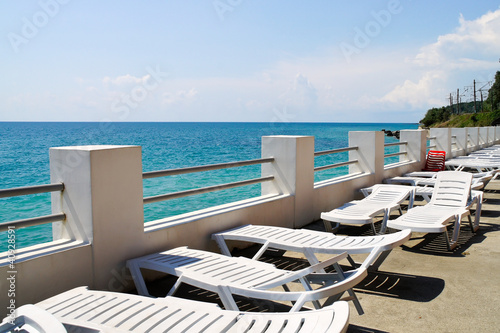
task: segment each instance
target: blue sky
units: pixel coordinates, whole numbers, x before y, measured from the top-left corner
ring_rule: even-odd
[[[461,100],[469,100],[473,94],[464,90],[474,81],[488,83],[500,67],[500,9],[497,1],[351,1],[244,0],[110,1],[48,0],[30,1],[2,0],[0,4],[0,56],[2,79],[0,83],[0,121],[250,121],[275,122],[418,122],[429,108],[449,104],[447,98],[459,88],[464,94]]]

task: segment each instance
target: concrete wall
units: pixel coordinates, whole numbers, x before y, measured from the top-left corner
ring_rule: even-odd
[[[357,159],[359,163],[350,166],[350,174],[314,184],[314,138],[306,136],[271,136],[262,138],[262,157],[274,157],[275,162],[262,165],[262,176],[274,175],[274,181],[262,184],[262,196],[155,221],[144,223],[142,181],[141,148],[136,146],[93,146],[52,148],[50,152],[51,182],[64,182],[65,191],[52,193],[52,207],[54,214],[63,211],[68,218],[63,222],[54,223],[54,242],[35,246],[17,251],[15,266],[16,306],[37,302],[50,296],[80,285],[87,285],[92,288],[116,291],[131,289],[133,285],[124,263],[127,259],[179,246],[187,246],[214,251],[218,250],[210,237],[212,233],[245,224],[260,224],[299,228],[319,218],[321,212],[330,210],[360,196],[358,189],[381,182],[384,178],[423,168],[426,152],[426,132],[421,130],[401,131],[401,140],[408,144],[399,148],[408,154],[397,163],[384,166],[384,134],[380,132],[349,132],[349,146],[358,148],[349,152],[350,160]],[[479,136],[488,138],[488,145],[500,140],[500,132],[495,128],[483,129],[432,129],[430,135],[436,135],[436,146],[451,152],[451,136],[455,134],[464,151],[478,148],[470,145],[468,133],[479,143]],[[12,298],[8,296],[10,284],[0,278],[0,307],[5,310]],[[0,253],[0,275],[9,277],[8,255]]]

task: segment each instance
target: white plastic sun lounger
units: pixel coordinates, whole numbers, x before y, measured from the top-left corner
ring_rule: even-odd
[[[260,332],[264,333],[285,332],[345,332],[348,326],[349,314],[349,308],[346,302],[341,301],[319,310],[306,311],[297,313],[269,313],[232,311],[224,310],[215,304],[171,297],[161,298],[150,298],[142,296],[113,292],[91,291],[84,287],[79,287],[55,296],[34,305],[25,306],[18,308],[18,315],[26,309],[30,314],[35,310],[43,315],[37,318],[40,326],[48,326],[48,330],[31,331],[53,333],[66,332],[93,333],[102,332],[107,333],[134,332],[138,333],[145,332],[187,332],[191,333],[202,332],[208,333],[231,332]],[[49,321],[56,324],[52,326],[47,325]],[[57,323],[59,330],[52,329]]]
[[[436,177],[438,173],[434,173],[432,176],[429,172],[413,172],[402,176],[394,177],[383,180],[389,184],[408,184],[414,186],[433,186],[436,182]],[[472,189],[479,190],[483,189],[494,176],[494,172],[481,172],[479,173],[472,173],[473,180],[471,185]],[[453,170],[456,171],[461,171],[459,170]]]
[[[0,332],[13,332],[36,333],[66,333],[67,331],[61,322],[51,314],[41,308],[31,304],[27,304],[16,309],[15,318],[7,317],[0,323]]]
[[[471,183],[471,194],[467,206],[470,210],[475,204],[474,222],[472,222],[470,215],[468,216],[472,231],[475,232],[479,229],[480,218],[484,196],[483,192],[479,190],[476,190],[476,188],[481,188],[484,186],[479,186],[475,183]],[[415,197],[419,196],[423,197],[426,202],[430,202],[434,190],[433,186],[414,186],[414,195]],[[372,191],[374,187],[367,187],[360,190],[367,197]],[[412,204],[407,207],[412,209]],[[432,185],[435,185],[435,180],[434,182]]]
[[[271,264],[249,259],[244,257],[230,257],[220,254],[181,247],[167,251],[153,254],[127,261],[127,265],[131,272],[135,284],[139,294],[144,295],[149,295],[147,288],[140,269],[149,269],[179,277],[168,295],[173,295],[180,285],[184,283],[213,292],[218,294],[225,308],[229,310],[239,310],[233,295],[238,295],[251,298],[295,303],[289,312],[295,312],[301,310],[306,302],[312,302],[315,308],[331,304],[331,302],[339,300],[343,293],[347,291],[356,306],[358,312],[363,313],[361,306],[352,289],[357,284],[367,276],[366,267],[362,266],[357,269],[343,272],[337,262],[346,258],[347,254],[343,254],[309,267],[296,271],[281,270]],[[298,291],[290,291],[287,284],[299,280],[304,290]],[[324,268],[334,265],[336,273],[324,273]],[[319,288],[313,289],[310,283],[321,284]],[[283,287],[285,291],[276,290],[275,287]],[[322,305],[318,302],[323,299],[327,299]]]
[[[386,229],[386,224],[390,214],[394,210],[398,210],[402,215],[400,204],[409,197],[411,206],[413,198],[413,187],[408,187],[379,184],[374,186],[372,193],[364,199],[349,202],[329,212],[325,212],[321,213],[321,218],[324,222],[326,231],[334,231],[342,224],[360,225],[371,224],[374,234],[376,234],[374,219],[376,216],[383,215],[380,233],[383,234]]]
[[[444,233],[448,249],[451,250],[456,247],[460,229],[461,220],[470,214],[468,205],[471,188],[472,175],[470,173],[451,171],[443,171],[438,174],[437,179],[430,202],[424,206],[413,207],[407,211],[407,213],[394,220],[389,220],[387,224],[389,228],[400,229],[410,229],[414,232],[431,233]],[[447,227],[454,220],[454,229],[451,241],[447,236]]]
[[[390,234],[371,236],[340,236],[327,232],[304,229],[292,229],[274,226],[252,225],[246,225],[211,235],[220,248],[222,253],[231,257],[231,253],[227,245],[227,241],[235,241],[262,244],[262,246],[252,259],[256,260],[260,258],[265,251],[270,248],[281,250],[303,253],[311,265],[318,263],[317,254],[338,254],[344,252],[351,254],[370,254],[363,263],[371,270],[377,270],[392,250],[408,241],[412,233],[409,229]],[[354,267],[356,266],[349,255],[348,259]]]

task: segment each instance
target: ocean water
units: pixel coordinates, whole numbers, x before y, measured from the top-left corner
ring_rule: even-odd
[[[50,183],[49,147],[108,144],[115,145],[137,145],[142,146],[143,172],[150,171],[261,158],[261,137],[267,135],[311,135],[315,137],[315,152],[348,146],[348,131],[360,131],[414,129],[419,127],[415,124],[393,123],[110,123],[0,122],[0,189]],[[144,180],[144,197],[259,177],[260,165]],[[260,184],[144,205],[145,222],[256,196],[260,194]],[[0,199],[0,223],[21,219],[51,214],[49,193]],[[19,248],[52,240],[51,224],[16,230],[16,247]],[[314,165],[319,166],[347,160],[347,153],[317,157]],[[317,172],[314,181],[320,181],[347,173],[347,167]],[[1,252],[6,249],[7,234],[0,233]],[[386,138],[386,142],[395,142],[394,138]]]

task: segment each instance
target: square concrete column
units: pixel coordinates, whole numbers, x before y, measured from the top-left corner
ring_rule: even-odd
[[[140,251],[144,237],[141,146],[80,146],[51,148],[50,155],[51,182],[63,182],[65,191],[52,193],[52,208],[54,212],[63,211],[67,217],[66,221],[54,224],[53,232],[54,240],[65,238],[82,240],[92,244],[93,288],[108,289],[111,283],[123,269],[126,260]]]
[[[469,153],[475,151],[479,149],[479,129],[476,127],[467,127],[468,143],[467,149],[467,153]]]
[[[452,156],[462,156],[467,154],[468,144],[468,132],[467,128],[452,128],[452,139],[454,139],[455,144],[454,155]]]
[[[274,163],[266,163],[262,165],[262,176],[275,175],[275,180],[271,183],[267,182],[262,184],[262,195],[277,193],[294,195],[294,213],[295,219],[292,227],[298,228],[312,222],[314,218],[313,205],[314,173],[314,137],[310,136],[264,136],[262,139],[262,157],[274,157]]]
[[[432,150],[445,151],[447,160],[452,157],[452,143],[451,132],[452,134],[451,128],[430,128],[430,137],[434,137],[436,139],[430,141],[432,145],[433,143],[436,147]]]
[[[426,158],[427,142],[427,132],[424,130],[400,130],[400,142],[407,142],[407,146],[400,146],[400,151],[407,151],[408,156],[409,160],[415,161],[421,163],[420,169],[424,167]]]
[[[373,183],[381,183],[383,179],[384,173],[384,132],[380,131],[353,131],[349,133],[349,147],[357,147],[357,150],[349,151],[349,160],[358,160],[360,166],[354,165],[349,165],[349,172],[352,173],[361,171],[362,172],[374,175]]]
[[[489,146],[493,145],[495,140],[494,138],[495,132],[495,128],[492,126],[488,126],[487,128],[486,126],[487,132],[487,146]]]
[[[479,148],[483,148],[488,146],[488,128],[486,127],[479,127],[478,130],[478,136]]]

